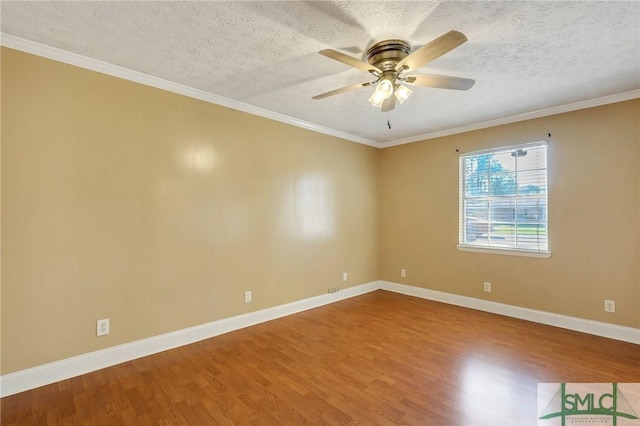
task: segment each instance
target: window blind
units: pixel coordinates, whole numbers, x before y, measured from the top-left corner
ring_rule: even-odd
[[[547,142],[542,142],[493,149],[464,154],[460,155],[459,209],[459,244],[465,246],[544,252],[548,252],[548,197]]]

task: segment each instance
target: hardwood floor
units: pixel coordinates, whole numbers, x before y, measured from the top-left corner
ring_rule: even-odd
[[[29,424],[72,425],[223,425],[377,424],[436,425],[537,425],[537,382],[640,382],[640,346],[383,291],[378,291],[133,361],[1,399],[1,424],[5,426]]]

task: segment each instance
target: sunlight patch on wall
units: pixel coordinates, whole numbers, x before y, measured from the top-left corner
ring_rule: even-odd
[[[201,173],[208,173],[214,170],[215,167],[219,164],[220,160],[212,146],[202,144],[200,145],[190,146],[183,152],[182,161],[183,165],[189,170]]]
[[[330,183],[325,176],[311,174],[303,177],[294,183],[294,199],[295,231],[296,235],[305,238],[327,238],[333,235],[335,227],[335,215],[334,194]]]

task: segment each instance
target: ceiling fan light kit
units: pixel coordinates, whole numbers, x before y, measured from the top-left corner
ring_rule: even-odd
[[[398,101],[402,104],[408,97],[412,92],[409,88],[400,84],[397,88],[394,93]]]
[[[375,90],[369,99],[369,101],[372,105],[376,107],[381,108],[384,101],[390,97],[394,92],[393,83],[388,79],[384,79],[378,83]]]
[[[388,99],[393,95],[395,96],[398,101],[402,104],[412,92],[409,88],[400,84],[395,84],[388,79],[384,79],[379,83],[369,99],[369,102],[375,107],[382,108],[384,101]]]
[[[412,92],[405,84],[456,90],[467,90],[472,87],[475,81],[470,79],[442,75],[424,74],[416,74],[408,75],[402,74],[421,67],[450,51],[467,41],[466,36],[458,31],[452,30],[411,53],[411,47],[406,41],[395,39],[380,41],[371,46],[367,51],[367,59],[368,63],[331,49],[322,50],[318,53],[353,67],[368,72],[374,76],[376,80],[353,84],[312,97],[315,99],[321,99],[376,84],[376,88],[369,99],[370,103],[384,112],[394,110],[396,100],[402,104]]]

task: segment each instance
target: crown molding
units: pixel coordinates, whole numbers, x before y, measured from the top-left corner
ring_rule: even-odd
[[[589,108],[640,98],[640,89],[634,90],[606,96],[538,110],[487,121],[480,122],[444,130],[423,134],[378,144],[379,148],[385,148],[400,145],[457,134],[523,121]]]
[[[384,148],[468,132],[568,112],[634,99],[640,98],[640,89],[548,108],[510,116],[394,140],[386,142],[381,142],[348,133],[248,104],[214,94],[102,61],[8,34],[0,32],[0,45],[27,53],[123,79],[153,87],[261,117],[354,142],[378,148]]]
[[[9,48],[64,63],[115,77],[120,78],[203,101],[298,127],[358,143],[375,147],[380,147],[379,142],[302,120],[286,115],[217,95],[130,69],[81,55],[5,33],[0,33],[0,45]]]

